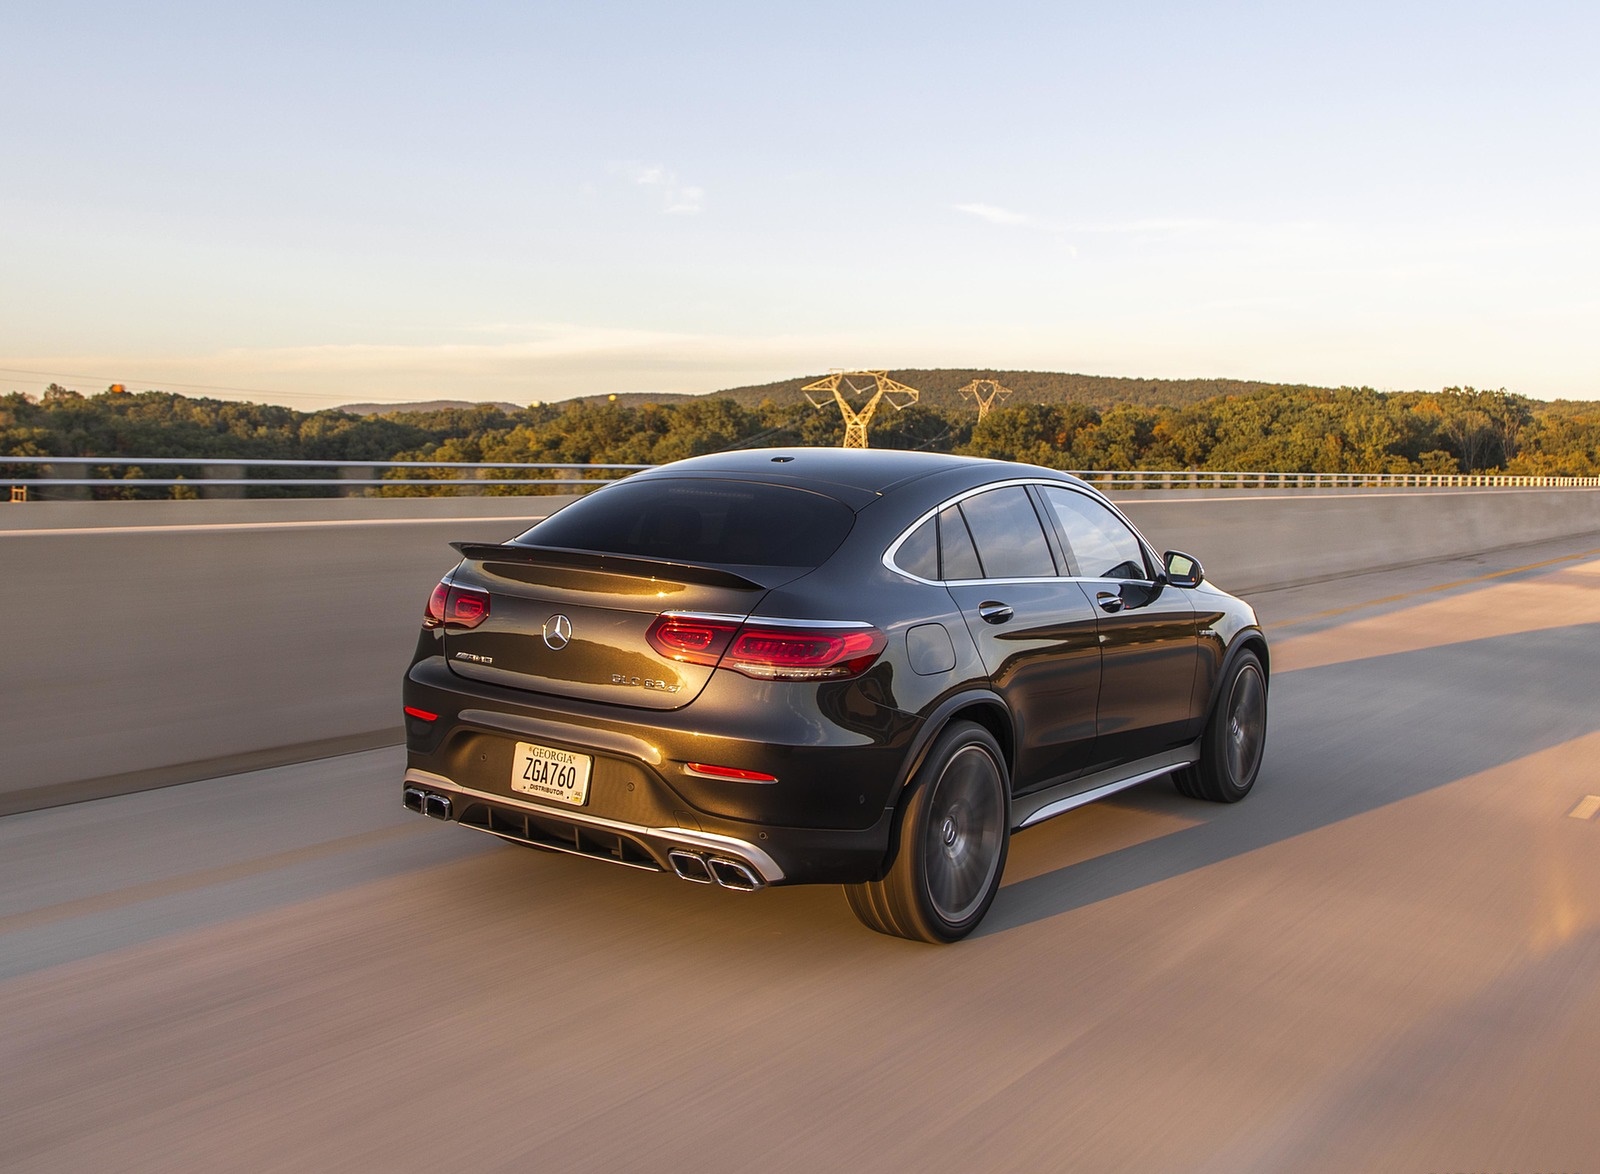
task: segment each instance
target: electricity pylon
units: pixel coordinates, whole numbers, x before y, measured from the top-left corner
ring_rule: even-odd
[[[842,448],[868,448],[868,426],[881,401],[885,399],[896,409],[902,409],[918,402],[920,391],[889,378],[887,371],[835,371],[827,377],[801,388],[814,407],[821,409],[827,406],[829,400],[819,400],[809,394],[813,391],[829,393],[841,412],[845,425],[845,435]],[[872,379],[873,395],[859,410],[852,408],[841,389],[842,384],[852,396],[865,394],[867,386],[857,386],[856,379]]]
[[[1012,390],[1003,386],[995,379],[974,379],[960,390],[961,394],[971,396],[977,404],[979,421],[983,420],[997,401],[1012,394]]]

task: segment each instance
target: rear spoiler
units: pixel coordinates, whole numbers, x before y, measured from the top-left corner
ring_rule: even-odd
[[[763,584],[722,568],[638,557],[550,547],[464,542],[451,542],[451,546],[466,559],[478,562],[496,562],[551,566],[565,569],[641,577],[740,590],[763,591],[768,589]]]

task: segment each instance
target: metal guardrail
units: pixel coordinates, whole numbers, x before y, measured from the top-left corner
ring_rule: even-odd
[[[1244,471],[1067,470],[1101,489],[1134,490],[1167,489],[1332,489],[1355,488],[1600,488],[1600,477],[1489,474],[1365,473],[1316,473]]]
[[[26,465],[46,470],[45,476],[6,479],[13,487],[40,488],[184,487],[199,490],[209,488],[335,488],[344,489],[423,487],[565,487],[570,491],[584,491],[651,466],[643,464],[390,461],[323,460],[319,459],[135,458],[0,456],[0,465]],[[202,471],[201,478],[167,477],[69,476],[68,469],[146,468],[193,468]],[[338,477],[252,477],[234,474],[254,469],[340,469]],[[425,470],[457,473],[472,470],[472,476],[385,477],[381,470]],[[530,473],[599,473],[611,476],[534,476],[492,477],[482,475],[490,470],[518,470]]]
[[[378,461],[224,458],[0,456],[0,466],[39,468],[45,475],[6,479],[13,488],[12,501],[26,498],[28,489],[185,487],[191,489],[329,489],[446,488],[463,489],[564,487],[568,492],[590,490],[652,465],[643,464]],[[1501,474],[1349,473],[1183,470],[1067,470],[1103,490],[1218,489],[1252,490],[1385,488],[1392,489],[1485,488],[1600,488],[1600,477],[1509,475]],[[109,469],[146,468],[191,468],[201,471],[201,477],[110,476]],[[313,473],[330,469],[340,470],[337,476],[245,476],[249,470],[304,470]],[[383,476],[384,471],[429,470],[446,476]],[[489,476],[495,471],[512,475]]]

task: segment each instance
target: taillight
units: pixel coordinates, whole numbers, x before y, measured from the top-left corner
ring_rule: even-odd
[[[439,627],[444,621],[449,588],[449,582],[441,581],[433,590],[429,598],[425,611],[423,626],[430,629]]]
[[[442,626],[454,629],[471,629],[482,623],[490,615],[490,595],[486,592],[453,584],[446,580],[437,585],[429,598],[424,618],[424,627],[430,629]]]
[[[866,671],[886,647],[886,637],[875,628],[799,628],[750,625],[741,630],[724,657],[723,665],[750,677],[769,680],[820,680],[852,677]]]
[[[741,625],[739,620],[671,614],[658,615],[646,633],[646,640],[658,653],[670,659],[684,663],[715,666],[726,649],[731,638]]]
[[[666,613],[657,617],[646,634],[648,642],[659,654],[680,662],[725,667],[757,679],[798,681],[849,678],[864,672],[884,650],[887,642],[883,633],[867,625],[782,625],[753,621],[743,624],[731,618]]]
[[[452,585],[447,599],[445,622],[446,628],[474,628],[487,619],[490,613],[490,597],[488,593],[474,589]]]

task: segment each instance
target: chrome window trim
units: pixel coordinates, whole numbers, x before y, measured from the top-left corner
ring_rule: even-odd
[[[987,484],[963,491],[925,512],[904,529],[886,549],[880,561],[890,572],[923,585],[948,587],[986,585],[1005,585],[1065,582],[1085,583],[1102,582],[1154,586],[1155,579],[1116,579],[1099,576],[1041,576],[1014,578],[995,578],[931,580],[915,574],[899,566],[894,560],[900,548],[916,529],[946,509],[966,499],[991,490],[1016,486],[1031,486],[1053,487],[1080,493],[1105,506],[1128,527],[1148,557],[1154,549],[1128,518],[1108,499],[1089,488],[1072,483],[1040,478],[1018,478]]]

